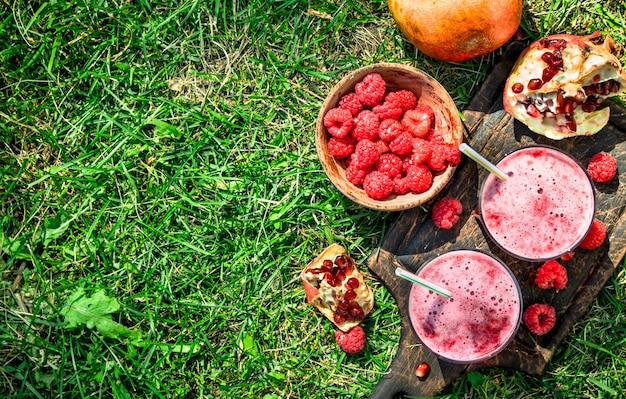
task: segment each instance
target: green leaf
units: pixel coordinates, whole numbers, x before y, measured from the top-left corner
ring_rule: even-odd
[[[70,329],[75,328],[81,325],[85,325],[91,329],[96,328],[99,333],[106,337],[118,339],[127,338],[134,342],[140,339],[142,334],[140,330],[133,330],[113,321],[111,314],[119,310],[120,306],[117,300],[106,296],[104,290],[97,291],[90,297],[86,296],[85,290],[81,288],[68,298],[64,307],[61,312],[65,319],[65,328]]]
[[[478,371],[472,371],[467,374],[467,377],[473,388],[476,389],[480,387],[483,384],[484,380],[484,376]]]
[[[61,211],[54,217],[46,220],[44,223],[43,242],[44,246],[47,246],[50,242],[63,235],[68,228],[72,220],[72,218],[65,212]]]

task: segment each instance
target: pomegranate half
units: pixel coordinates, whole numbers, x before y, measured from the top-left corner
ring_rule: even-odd
[[[442,0],[436,1],[414,0],[388,0],[389,9],[399,28],[402,32],[420,51],[433,58],[443,61],[463,61],[487,54],[503,46],[516,32],[520,24],[523,6],[521,0]]]
[[[599,31],[587,36],[578,36],[566,34],[559,34],[546,37],[535,42],[522,52],[507,80],[503,95],[504,107],[507,112],[527,126],[534,132],[555,140],[582,135],[593,135],[602,129],[608,122],[610,114],[609,106],[603,106],[604,99],[626,91],[626,74],[614,52],[615,44],[609,36],[603,40]]]

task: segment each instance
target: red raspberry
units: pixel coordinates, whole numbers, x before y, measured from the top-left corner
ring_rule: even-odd
[[[387,142],[384,141],[379,139],[374,141],[377,147],[377,149],[380,155],[390,152],[389,146],[388,146]]]
[[[343,351],[347,352],[352,354],[357,353],[364,349],[366,342],[366,336],[364,331],[361,326],[358,325],[351,328],[348,332],[344,332],[341,330],[335,330],[335,337],[336,341],[339,345]]]
[[[406,177],[397,176],[397,177],[393,179],[394,187],[393,193],[400,195],[409,193],[411,190],[408,183],[408,177],[404,176]]]
[[[441,144],[445,144],[445,141],[443,136],[439,131],[432,128],[430,128],[428,134],[423,138],[432,143]]]
[[[602,183],[611,181],[615,176],[617,172],[617,163],[615,158],[610,154],[606,152],[599,152],[592,156],[588,164],[588,173],[593,181]]]
[[[363,105],[354,92],[350,92],[340,98],[339,105],[340,108],[348,110],[354,116],[358,115],[361,110],[363,109]]]
[[[329,139],[328,143],[328,147],[329,151],[334,157],[339,159],[346,158],[354,152],[355,148],[356,141],[350,136],[339,138],[333,136]]]
[[[401,121],[404,128],[416,137],[425,137],[431,128],[434,120],[434,114],[432,110],[428,105],[422,104],[418,104],[415,109],[406,111]]]
[[[381,172],[377,171],[373,171],[365,176],[363,183],[363,187],[367,195],[371,198],[378,200],[382,200],[386,198],[392,194],[394,186],[393,182],[390,177]]]
[[[358,141],[355,147],[355,150],[351,157],[351,166],[361,169],[366,169],[373,166],[378,160],[380,155],[376,144],[370,140],[366,139]]]
[[[332,136],[340,138],[345,137],[351,132],[354,127],[354,120],[351,113],[347,110],[340,108],[333,108],[326,112],[323,121],[324,125]]]
[[[408,154],[408,153],[412,152],[413,148],[413,138],[410,133],[404,131],[393,140],[389,143],[389,147],[392,152],[398,155]]]
[[[397,155],[389,153],[385,153],[387,154],[382,154],[376,164],[376,170],[383,173],[392,178],[393,178],[401,174],[403,164],[401,159]]]
[[[403,112],[402,108],[393,103],[385,102],[383,104],[372,107],[372,111],[378,115],[380,120],[390,119],[399,120],[402,118]]]
[[[413,149],[411,153],[404,158],[404,170],[406,171],[410,166],[422,164],[426,163],[430,157],[432,152],[431,145],[428,141],[418,138],[412,138],[413,145]]]
[[[460,201],[453,197],[445,197],[434,203],[432,210],[432,217],[434,224],[440,228],[447,229],[451,229],[457,222],[462,212],[462,205]]]
[[[563,261],[568,261],[573,259],[575,254],[575,251],[571,251],[566,254],[561,256],[560,260],[561,259]]]
[[[366,106],[372,107],[381,103],[384,97],[386,89],[386,84],[381,75],[377,73],[370,73],[363,78],[362,81],[355,85],[355,92],[359,100]]]
[[[460,163],[461,161],[461,153],[458,147],[459,146],[445,146],[446,157],[446,161],[450,163],[451,164],[456,165]]]
[[[579,246],[584,249],[590,250],[599,247],[604,241],[606,237],[606,227],[603,222],[596,218],[594,218],[591,227],[589,231]]]
[[[408,90],[400,90],[388,93],[385,97],[385,103],[392,103],[401,108],[403,112],[410,110],[416,107],[417,103],[417,99],[414,93]]]
[[[362,185],[365,177],[371,172],[372,168],[366,168],[364,169],[356,167],[353,165],[349,165],[346,170],[345,174],[347,180],[353,184],[358,186]]]
[[[357,140],[361,140],[365,139],[374,140],[379,137],[378,135],[379,131],[380,123],[378,116],[370,110],[364,110],[359,113],[355,119],[355,125],[353,130],[351,134]]]
[[[543,335],[549,332],[554,326],[556,322],[556,311],[551,305],[536,303],[529,306],[523,314],[523,321],[532,333],[539,335]]]
[[[428,190],[432,186],[433,178],[432,173],[429,167],[423,164],[409,167],[406,174],[407,183],[412,192],[418,193],[422,193]]]
[[[555,260],[549,260],[540,267],[538,269],[535,276],[535,282],[540,289],[549,289],[553,288],[557,290],[565,289],[568,281],[567,269]]]
[[[390,142],[403,132],[404,132],[404,129],[399,121],[392,119],[385,119],[380,123],[379,130],[379,135],[381,139]]]
[[[440,144],[431,143],[431,155],[427,162],[430,167],[435,171],[441,171],[447,168],[447,157],[448,155],[446,150],[447,146]]]

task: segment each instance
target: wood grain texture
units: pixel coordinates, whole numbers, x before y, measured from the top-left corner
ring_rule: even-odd
[[[396,300],[401,318],[401,335],[398,350],[388,370],[371,394],[372,399],[392,398],[400,392],[410,396],[431,397],[464,373],[484,367],[507,367],[533,375],[542,375],[551,356],[576,322],[588,311],[589,307],[626,253],[626,220],[625,209],[626,188],[620,182],[626,179],[626,108],[611,102],[611,118],[609,124],[597,135],[554,141],[534,133],[511,117],[502,109],[502,88],[512,66],[525,44],[516,42],[508,47],[501,60],[494,68],[464,112],[465,141],[493,162],[509,152],[525,145],[538,144],[550,145],[567,151],[585,167],[593,154],[604,150],[616,157],[619,175],[609,183],[596,184],[596,216],[606,224],[608,238],[601,247],[594,250],[577,249],[574,258],[562,263],[568,268],[569,282],[567,288],[559,291],[539,289],[531,282],[538,264],[517,260],[503,252],[487,239],[478,218],[477,211],[479,186],[488,173],[465,158],[460,164],[452,181],[436,198],[451,195],[457,197],[463,204],[464,212],[461,219],[451,231],[435,228],[428,214],[419,208],[403,211],[392,224],[381,245],[368,259],[368,266],[390,291]],[[535,336],[522,324],[513,342],[498,355],[482,363],[471,365],[457,365],[438,360],[432,353],[421,345],[410,324],[407,306],[410,283],[395,276],[394,270],[399,263],[414,272],[425,261],[444,251],[462,247],[477,248],[489,251],[504,261],[513,271],[521,285],[525,307],[536,302],[547,302],[556,308],[558,320],[554,330],[543,336]],[[415,367],[422,361],[430,362],[433,371],[423,382],[414,375]],[[433,202],[425,204],[428,209]]]

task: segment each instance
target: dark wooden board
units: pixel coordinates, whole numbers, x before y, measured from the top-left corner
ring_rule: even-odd
[[[596,216],[606,224],[608,238],[600,248],[590,251],[577,248],[574,259],[562,262],[568,269],[569,282],[566,289],[559,291],[537,289],[532,282],[533,273],[539,265],[514,259],[497,248],[486,238],[477,216],[479,184],[486,176],[487,172],[464,157],[452,181],[437,198],[450,195],[460,198],[464,209],[463,217],[452,230],[436,229],[427,213],[418,207],[400,213],[385,236],[381,246],[372,253],[367,262],[369,268],[391,292],[397,303],[401,320],[401,335],[398,349],[386,374],[382,376],[370,399],[391,398],[400,393],[420,397],[431,397],[463,374],[484,367],[507,367],[533,375],[542,375],[554,351],[577,321],[586,313],[591,303],[610,277],[626,252],[625,238],[626,218],[624,214],[626,189],[620,182],[626,179],[626,109],[611,101],[611,118],[609,124],[597,135],[554,141],[534,133],[508,115],[502,108],[502,88],[511,68],[526,44],[514,41],[507,49],[463,114],[466,131],[465,141],[489,159],[495,161],[511,150],[534,143],[551,145],[567,151],[585,166],[592,155],[600,151],[608,151],[617,158],[619,175],[610,183],[596,184]],[[497,356],[483,363],[471,365],[460,365],[438,360],[432,353],[421,345],[410,324],[407,307],[407,299],[411,284],[395,275],[395,266],[402,265],[414,272],[424,261],[444,251],[462,247],[487,250],[503,260],[513,271],[521,285],[525,306],[538,302],[550,303],[556,308],[558,320],[554,330],[543,336],[533,335],[523,324],[510,345]],[[414,375],[416,366],[426,360],[431,366],[431,373],[423,382]]]

